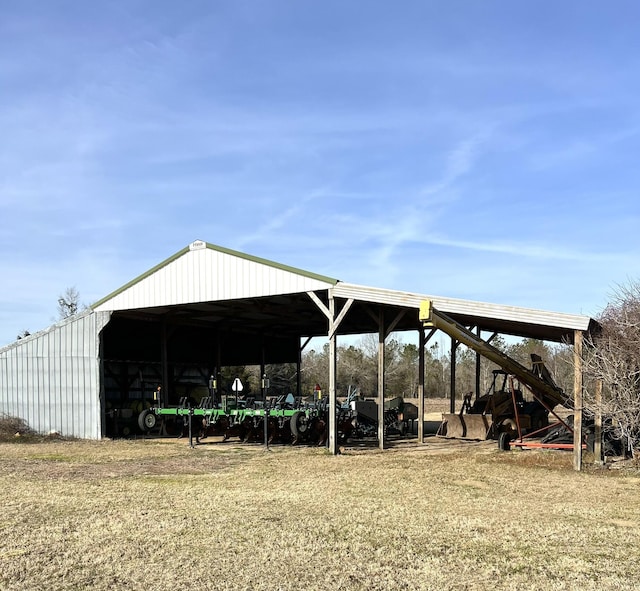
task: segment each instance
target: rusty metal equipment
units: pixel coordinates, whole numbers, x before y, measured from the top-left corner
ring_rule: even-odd
[[[487,394],[473,403],[468,398],[459,414],[445,414],[438,434],[449,437],[476,439],[497,438],[500,449],[509,449],[512,445],[524,448],[542,447],[572,449],[572,444],[557,444],[534,441],[556,425],[561,425],[573,434],[573,429],[553,411],[554,407],[561,405],[571,409],[571,401],[555,383],[540,357],[532,353],[532,370],[528,369],[518,362],[468,330],[445,314],[435,309],[429,300],[422,302],[419,315],[424,327],[438,328],[495,363],[503,369],[495,371],[492,385]],[[549,413],[556,417],[557,423],[549,423]],[[526,398],[522,391],[528,392]]]
[[[548,424],[548,410],[532,395],[525,396],[520,383],[510,374],[502,370],[494,370],[492,383],[486,394],[472,402],[470,394],[466,396],[459,414],[443,414],[443,419],[437,435],[453,438],[478,439],[498,439],[502,432],[510,432],[513,439],[518,431],[518,425],[526,431],[537,430]]]
[[[542,370],[534,364],[533,370],[528,369],[517,361],[491,345],[445,314],[433,308],[431,301],[426,300],[421,303],[419,317],[425,327],[440,329],[447,334],[493,362],[507,372],[516,376],[520,382],[546,399],[553,401],[557,404],[570,404],[569,400],[562,390],[550,378],[548,371]]]
[[[362,438],[367,437],[377,437],[378,427],[378,404],[376,400],[359,398],[356,394],[348,397],[343,407],[350,409],[354,427],[353,436]],[[384,415],[384,426],[385,434],[404,437],[410,431],[410,422],[417,419],[417,406],[407,402],[401,397],[396,397],[385,401]]]

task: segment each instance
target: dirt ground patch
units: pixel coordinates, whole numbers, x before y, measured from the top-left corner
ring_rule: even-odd
[[[597,470],[573,473],[570,454],[549,452],[498,452],[495,442],[455,442],[430,437],[425,446],[397,441],[383,453],[372,447],[348,447],[336,458],[317,448],[274,447],[266,453],[260,445],[212,442],[190,449],[184,441],[158,440],[0,444],[0,485],[2,489],[0,532],[0,589],[122,589],[172,589],[193,586],[208,589],[352,589],[356,590],[399,589],[635,589],[640,574],[638,473]]]

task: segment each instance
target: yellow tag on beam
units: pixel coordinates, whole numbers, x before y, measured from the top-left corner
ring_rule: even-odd
[[[419,320],[425,322],[431,322],[431,318],[432,302],[431,300],[424,300],[420,302],[419,315]]]

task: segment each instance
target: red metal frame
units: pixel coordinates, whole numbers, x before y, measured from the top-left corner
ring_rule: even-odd
[[[510,376],[510,386],[514,411],[518,433],[518,439],[509,442],[511,445],[523,448],[536,449],[549,449],[574,450],[574,443],[544,443],[537,441],[525,441],[525,439],[529,439],[549,430],[558,424],[555,423],[545,426],[524,436],[522,434],[518,409],[515,396],[515,388],[513,382],[513,376]],[[528,385],[523,384],[530,392],[533,397],[550,413],[573,435],[574,431],[572,427],[558,416]],[[582,449],[586,449],[586,443],[582,442]]]
[[[555,444],[551,443],[544,443],[532,441],[527,442],[514,440],[510,442],[510,445],[531,449],[548,449],[571,450],[575,449],[573,443],[564,443],[566,444],[558,443]],[[583,443],[581,447],[584,451],[588,447]]]

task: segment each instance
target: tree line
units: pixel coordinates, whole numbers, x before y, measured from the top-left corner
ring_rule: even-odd
[[[343,398],[354,392],[366,397],[378,397],[378,335],[364,335],[356,344],[337,346],[337,395]],[[419,346],[392,336],[385,343],[385,397],[417,398],[418,394],[419,378]],[[553,345],[534,339],[525,339],[510,343],[501,337],[496,337],[491,343],[526,367],[531,367],[531,353],[541,356],[560,387],[570,393],[573,386],[572,348],[562,345]],[[451,354],[450,346],[443,346],[437,342],[425,348],[425,396],[431,398],[450,397]],[[302,395],[312,395],[318,385],[325,393],[328,389],[329,361],[329,346],[326,342],[323,346],[309,349],[303,353],[300,378]],[[456,399],[461,399],[464,394],[476,391],[476,353],[463,345],[458,345],[456,352]],[[295,392],[298,378],[296,363],[277,365],[267,365],[265,372],[270,381],[270,393],[274,395]],[[225,369],[223,376],[228,383],[236,376],[242,376],[254,393],[260,381],[259,368],[239,367]],[[480,395],[484,394],[490,387],[496,365],[483,358],[480,362]]]

